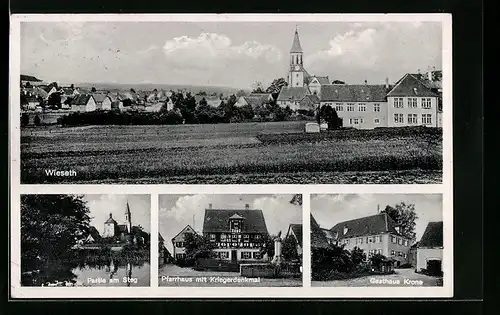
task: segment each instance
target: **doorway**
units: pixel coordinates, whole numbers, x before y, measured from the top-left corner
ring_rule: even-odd
[[[237,261],[237,250],[232,250],[231,253],[231,261],[234,263],[238,262]]]
[[[442,261],[437,259],[432,259],[427,261],[427,272],[431,275],[435,275],[437,276],[442,275]]]

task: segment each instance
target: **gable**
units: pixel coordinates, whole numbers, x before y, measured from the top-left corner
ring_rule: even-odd
[[[443,223],[444,222],[441,221],[437,222],[429,222],[424,232],[419,243],[418,247],[442,247],[443,245]]]
[[[246,210],[212,209],[206,209],[205,214],[203,228],[203,233],[229,232],[229,223],[230,217],[236,215],[244,218],[242,221],[242,227],[241,229],[243,233],[257,233],[268,234],[268,232],[262,210]]]
[[[431,88],[415,76],[411,74],[407,74],[399,80],[393,88],[387,95],[388,97],[411,96],[422,96],[437,97],[438,95],[431,90]]]
[[[311,241],[311,247],[314,248],[326,248],[330,247],[328,243],[327,239],[325,235],[322,231],[319,225],[311,213],[310,217]]]
[[[184,235],[187,233],[197,234],[194,230],[190,225],[188,225],[182,229],[177,235],[172,238],[172,240],[173,242],[184,241]]]

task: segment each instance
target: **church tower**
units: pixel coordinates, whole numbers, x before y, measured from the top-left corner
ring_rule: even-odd
[[[131,233],[131,229],[132,225],[131,220],[131,214],[129,204],[127,200],[127,205],[125,213],[125,224],[127,228],[127,232],[130,233]]]
[[[298,32],[296,28],[295,32],[292,47],[290,51],[290,66],[288,78],[288,87],[304,87],[304,78],[303,57],[303,53],[299,38]]]

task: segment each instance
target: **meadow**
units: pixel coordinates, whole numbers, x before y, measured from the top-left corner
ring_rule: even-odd
[[[21,138],[21,182],[25,184],[44,183],[131,183],[248,184],[281,183],[285,184],[308,183],[336,184],[353,183],[440,183],[442,175],[442,139],[441,130],[433,128],[408,128],[364,130],[341,130],[315,134],[304,134],[304,121],[284,122],[192,125],[116,126],[54,127],[23,128]],[[49,169],[77,171],[76,177],[48,177],[44,171]]]

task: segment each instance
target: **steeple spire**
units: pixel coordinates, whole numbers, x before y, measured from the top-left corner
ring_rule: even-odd
[[[301,53],[303,52],[301,46],[298,33],[297,26],[296,27],[296,28],[293,41],[292,47],[290,53]]]
[[[132,232],[131,231],[132,224],[131,223],[131,213],[128,201],[128,199],[127,199],[125,215],[125,223],[127,227],[128,233]]]

